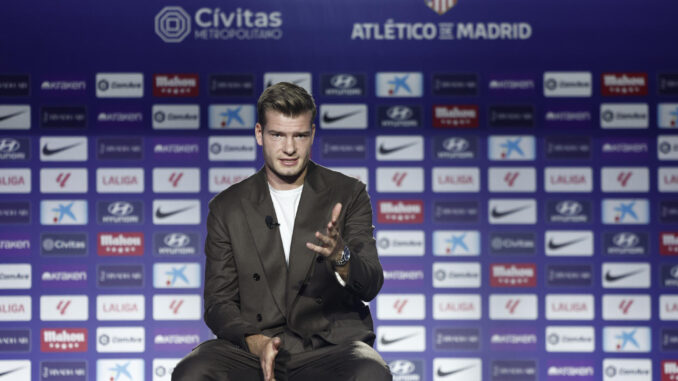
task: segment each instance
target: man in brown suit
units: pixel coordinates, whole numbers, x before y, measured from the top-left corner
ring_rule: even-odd
[[[365,303],[375,297],[383,284],[383,272],[378,259],[373,233],[371,204],[364,183],[310,162],[310,153],[315,131],[316,108],[313,99],[304,89],[289,83],[279,83],[265,90],[257,103],[258,121],[254,130],[257,142],[262,148],[265,164],[258,173],[218,194],[210,201],[207,225],[204,302],[206,323],[217,337],[198,346],[176,366],[172,377],[173,381],[228,380],[232,381],[263,380],[360,380],[379,381],[392,379],[386,363],[371,346],[375,338],[370,310]]]

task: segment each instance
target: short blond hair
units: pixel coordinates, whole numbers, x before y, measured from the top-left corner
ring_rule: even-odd
[[[311,124],[315,119],[317,112],[315,102],[309,93],[303,88],[290,82],[279,82],[265,89],[259,98],[257,104],[257,111],[258,121],[264,128],[266,124],[266,111],[272,110],[289,117],[295,117],[308,112],[312,113]]]

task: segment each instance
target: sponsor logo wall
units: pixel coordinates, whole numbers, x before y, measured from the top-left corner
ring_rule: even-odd
[[[240,2],[218,7],[187,2],[138,4],[123,0],[135,12],[114,14],[118,31],[103,30],[111,20],[99,7],[76,0],[89,10],[89,20],[75,19],[69,10],[52,8],[29,19],[22,3],[8,4],[2,15],[16,15],[17,23],[0,22],[0,42],[8,52],[0,67],[0,380],[169,380],[174,365],[196,345],[213,337],[202,321],[203,249],[208,202],[214,195],[254,174],[264,163],[253,135],[258,94],[280,80],[296,83],[312,93],[318,106],[312,160],[365,182],[373,205],[376,242],[384,270],[385,286],[370,306],[375,323],[375,346],[388,362],[396,381],[678,380],[678,54],[671,48],[676,27],[655,22],[678,11],[676,4],[648,4],[642,21],[629,9],[619,9],[620,26],[594,25],[582,30],[555,17],[573,10],[526,0],[519,7],[494,0],[481,8],[471,0],[403,0],[375,3],[345,2],[328,14],[321,5]],[[48,22],[59,26],[40,45],[78,57],[77,64],[67,64],[37,48],[31,36]],[[648,44],[634,47],[634,59],[600,51],[626,51],[625,24]],[[577,11],[600,20],[610,16],[602,4],[587,4]],[[71,32],[76,21],[92,32],[85,39]],[[488,6],[499,19],[485,22]],[[589,34],[598,32],[600,43],[592,44]],[[572,44],[558,43],[567,35]]]

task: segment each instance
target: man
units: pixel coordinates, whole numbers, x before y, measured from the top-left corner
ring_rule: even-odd
[[[232,381],[263,380],[360,380],[379,381],[392,379],[386,363],[371,347],[375,337],[369,308],[363,302],[374,298],[383,284],[383,274],[374,242],[370,199],[361,182],[310,162],[310,151],[314,139],[316,108],[312,97],[302,88],[290,83],[279,83],[263,91],[257,105],[258,121],[255,127],[256,142],[262,147],[265,165],[258,173],[220,193],[210,201],[207,225],[204,303],[206,323],[218,338],[200,345],[178,364],[173,373],[173,381],[227,380]]]

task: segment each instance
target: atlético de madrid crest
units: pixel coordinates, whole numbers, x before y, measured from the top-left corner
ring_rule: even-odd
[[[440,15],[444,14],[456,4],[458,0],[425,0],[427,6],[433,10]]]

